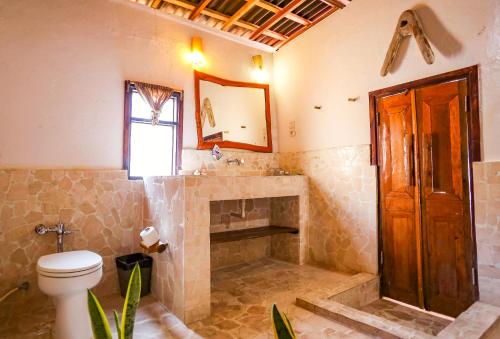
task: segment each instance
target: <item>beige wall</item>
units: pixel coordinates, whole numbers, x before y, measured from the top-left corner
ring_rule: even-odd
[[[193,72],[185,57],[190,47],[190,38],[195,35],[202,35],[208,64],[202,71],[235,80],[252,81],[251,55],[263,54],[266,67],[272,68],[272,56],[261,51],[169,20],[162,14],[125,1],[81,0],[40,0],[25,4],[15,1],[1,1],[0,6],[0,79],[3,84],[0,96],[0,167],[75,168],[121,168],[122,160],[123,106],[123,82],[127,79],[162,84],[185,90],[184,146],[192,149],[196,144],[194,105]]]
[[[328,18],[276,53],[274,61],[274,73],[279,123],[280,151],[303,151],[369,143],[368,92],[396,84],[480,63],[481,71],[482,134],[484,159],[489,161],[500,160],[499,134],[500,124],[500,18],[500,2],[496,0],[469,1],[465,0],[372,0],[368,1],[354,1],[345,8]],[[379,73],[399,16],[403,10],[416,8],[437,58],[433,65],[426,65],[414,40],[410,41],[401,52],[402,58],[393,73],[383,78]],[[289,121],[296,121],[297,136],[291,139],[288,132]],[[353,103],[348,102],[348,97],[357,97],[361,99]],[[314,110],[314,105],[322,105],[322,110]]]

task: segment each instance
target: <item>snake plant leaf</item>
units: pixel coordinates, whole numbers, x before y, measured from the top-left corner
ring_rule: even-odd
[[[284,312],[283,314],[285,322],[286,325],[289,332],[293,338],[296,338],[296,336],[293,329],[291,324],[286,314]]]
[[[108,321],[104,312],[99,302],[94,294],[88,289],[87,297],[88,309],[92,327],[93,335],[95,339],[111,339],[112,337],[110,327]]]
[[[141,288],[141,277],[139,264],[136,263],[131,275],[123,308],[120,330],[120,339],[132,339],[133,335],[134,324],[136,311],[140,300]]]
[[[115,325],[117,329],[118,338],[121,338],[121,333],[119,317],[118,312],[115,310],[113,310],[114,317],[115,323]]]
[[[283,318],[276,305],[273,303],[272,310],[272,316],[274,333],[276,339],[295,339],[296,337],[294,333],[290,323],[285,314],[284,319]]]

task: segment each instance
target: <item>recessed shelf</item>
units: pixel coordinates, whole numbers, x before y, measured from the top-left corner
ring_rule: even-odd
[[[279,234],[289,233],[294,234],[298,234],[299,232],[298,228],[288,227],[274,226],[270,226],[253,228],[231,231],[219,232],[211,233],[210,236],[211,243],[221,243],[249,239],[257,238]]]

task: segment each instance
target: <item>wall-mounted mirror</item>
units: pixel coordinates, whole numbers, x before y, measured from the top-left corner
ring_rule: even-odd
[[[210,149],[216,144],[223,148],[232,148],[243,149],[261,152],[272,152],[271,121],[270,116],[269,85],[234,81],[223,79],[203,73],[195,71],[195,88],[196,116],[198,139],[198,149]]]

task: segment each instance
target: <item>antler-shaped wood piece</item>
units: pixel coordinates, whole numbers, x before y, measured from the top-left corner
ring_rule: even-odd
[[[201,110],[201,114],[202,126],[204,126],[205,120],[208,116],[209,123],[212,128],[216,126],[215,118],[211,104],[209,98],[205,98],[203,101],[203,105]]]
[[[420,50],[427,64],[431,64],[434,63],[435,58],[431,47],[423,31],[422,26],[415,12],[411,10],[407,10],[401,14],[399,21],[388,51],[385,58],[381,71],[381,75],[383,76],[387,75],[395,60],[400,48],[403,39],[413,35],[416,40]]]

